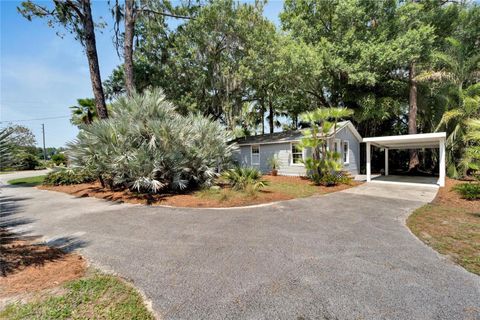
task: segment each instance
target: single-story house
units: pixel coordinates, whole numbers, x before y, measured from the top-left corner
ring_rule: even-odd
[[[277,157],[280,163],[278,170],[278,175],[302,176],[306,175],[306,170],[304,164],[300,161],[311,155],[311,150],[307,148],[300,148],[299,144],[304,135],[301,130],[294,130],[275,133],[252,136],[237,139],[235,148],[233,154],[233,158],[239,165],[247,167],[255,167],[264,173],[272,171],[268,161],[271,157]],[[338,122],[336,132],[332,129],[327,138],[327,147],[330,150],[335,150],[341,154],[341,161],[344,170],[349,172],[353,175],[358,175],[360,167],[360,145],[362,138],[354,126],[350,121]]]

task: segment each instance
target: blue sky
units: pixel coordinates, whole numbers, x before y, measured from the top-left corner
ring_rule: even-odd
[[[67,34],[62,39],[56,35],[55,30],[48,27],[45,21],[38,19],[29,22],[18,13],[16,8],[21,2],[0,0],[0,112],[1,126],[5,126],[9,121],[56,117],[65,118],[15,122],[29,127],[37,137],[37,145],[41,145],[41,124],[45,123],[46,147],[59,147],[74,139],[78,129],[69,123],[70,106],[75,104],[77,98],[92,97],[92,93],[87,61],[81,46],[71,35]],[[107,23],[107,27],[101,31],[96,32],[97,44],[102,80],[105,80],[120,62],[112,42],[112,29],[113,23],[108,8],[107,1],[92,1],[92,10],[95,18],[102,18]],[[278,15],[282,8],[282,1],[270,1],[265,10],[265,15],[270,19],[278,23]]]

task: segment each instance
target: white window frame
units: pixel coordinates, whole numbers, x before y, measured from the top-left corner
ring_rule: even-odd
[[[334,139],[333,142],[333,146],[332,151],[335,151],[335,146],[338,145],[338,150],[336,152],[340,153],[341,155],[342,151],[342,144],[340,139]]]
[[[344,140],[343,142],[342,140],[342,160],[344,164],[349,164],[349,150],[350,152],[349,142],[348,140]],[[345,152],[345,146],[347,146],[346,154]]]
[[[251,158],[251,165],[254,166],[260,166],[261,158],[260,153],[261,155],[261,148],[259,144],[255,144],[257,145],[252,145],[250,146]],[[253,147],[258,147],[258,163],[254,163],[253,160]]]
[[[293,154],[293,145],[298,144],[296,145],[301,144],[298,142],[291,142],[290,145],[290,156],[291,154],[290,165],[293,166],[304,166],[304,163],[294,163],[293,160],[294,159]],[[301,151],[302,157],[302,161],[305,160],[305,148],[302,148],[302,153]],[[297,154],[299,153],[297,152],[296,152]]]

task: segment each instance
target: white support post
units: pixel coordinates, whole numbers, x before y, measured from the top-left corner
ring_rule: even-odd
[[[367,182],[370,182],[371,180],[371,146],[370,142],[367,142],[366,145],[366,166]]]
[[[389,153],[389,149],[387,148],[384,149],[385,155],[385,176],[388,176],[389,174],[389,166],[388,161]]]
[[[445,145],[445,140],[441,138],[439,145],[439,180],[438,182],[441,188],[445,186],[446,164],[446,160]]]

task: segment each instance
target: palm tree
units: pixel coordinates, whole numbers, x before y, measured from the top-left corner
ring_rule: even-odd
[[[466,173],[467,167],[462,164],[468,142],[465,141],[466,127],[468,120],[479,116],[480,108],[480,86],[478,82],[480,75],[479,65],[480,61],[480,54],[477,52],[471,52],[466,48],[465,43],[449,36],[446,40],[447,46],[444,51],[438,51],[433,54],[433,58],[435,66],[433,69],[425,71],[416,77],[418,81],[432,81],[443,83],[445,92],[443,96],[445,103],[444,107],[446,111],[443,115],[436,129],[437,130],[446,130],[448,134],[447,141],[447,169],[449,176],[457,177]]]
[[[465,158],[465,150],[471,145],[471,141],[472,133],[467,134],[469,128],[472,128],[472,124],[475,124],[474,120],[480,119],[480,82],[469,87],[459,92],[460,103],[457,107],[445,112],[436,130],[446,130],[448,134],[446,141],[448,166],[447,169],[449,176],[456,177],[466,174],[467,169],[463,161],[458,160]]]
[[[467,145],[464,153],[460,163],[461,168],[466,171],[471,170],[477,178],[480,178],[480,119],[471,119],[466,122],[467,128],[467,132],[464,139]]]
[[[337,152],[327,150],[327,139],[333,128],[333,137],[334,139],[338,120],[350,116],[353,112],[351,109],[337,107],[339,108],[320,108],[310,112],[303,113],[301,117],[303,121],[310,123],[311,129],[304,132],[305,137],[303,138],[301,144],[303,148],[312,148],[312,157],[308,158],[304,161],[306,168],[310,173],[310,177],[315,183],[319,184],[323,176],[329,172],[341,170],[341,166],[338,161],[340,154]],[[333,119],[333,121],[328,120]]]
[[[86,98],[84,99],[77,99],[77,105],[70,107],[72,116],[70,120],[71,123],[78,126],[85,124],[90,124],[99,117],[97,115],[95,105],[95,99]]]

